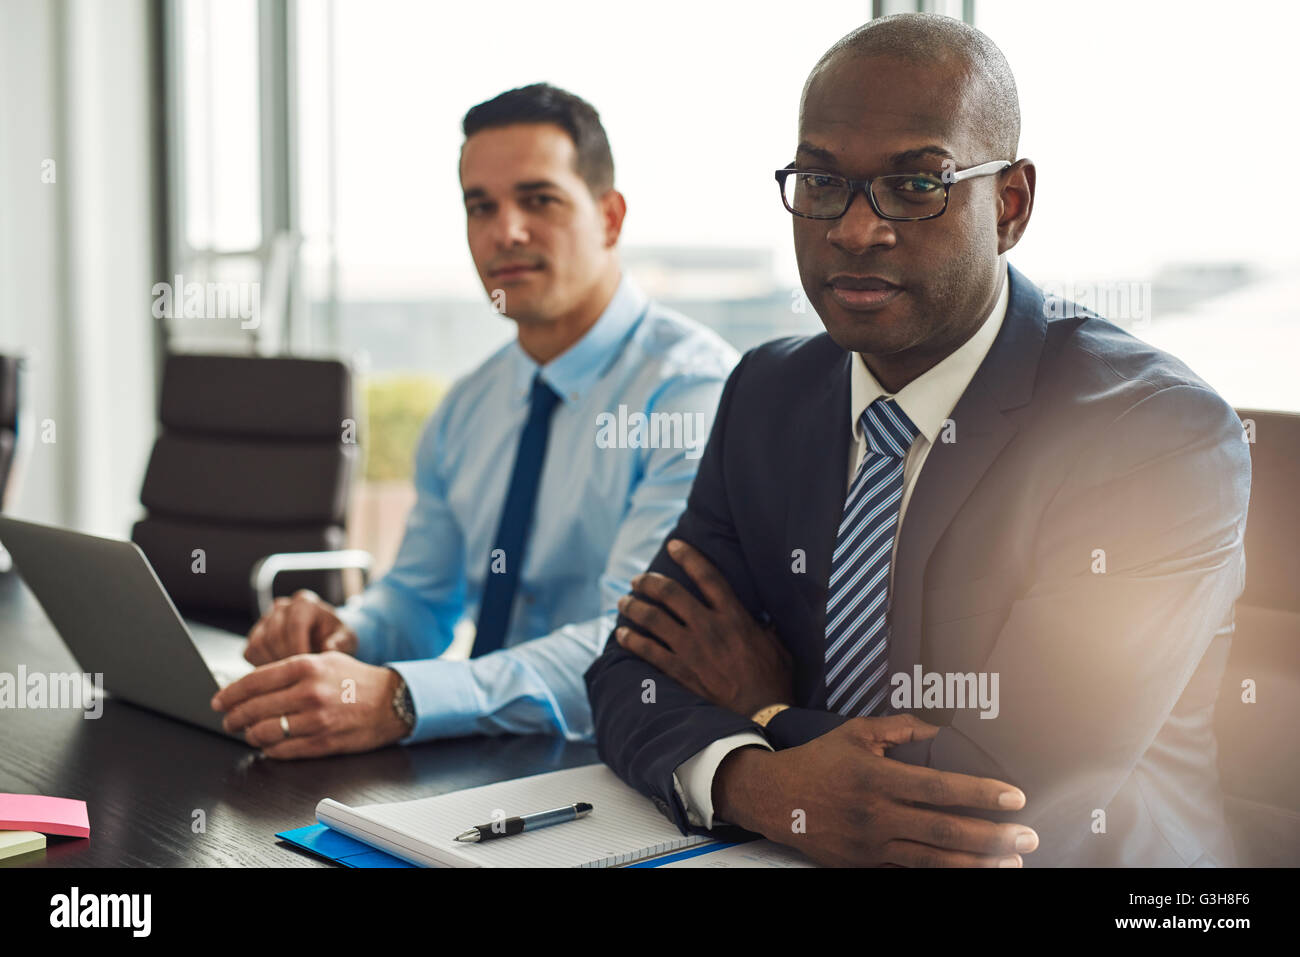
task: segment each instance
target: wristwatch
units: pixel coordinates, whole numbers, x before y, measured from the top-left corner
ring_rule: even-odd
[[[789,705],[779,703],[767,706],[757,711],[750,720],[765,728],[775,715],[789,708]]]
[[[392,708],[397,717],[404,723],[406,730],[404,736],[410,734],[416,724],[416,717],[412,695],[403,677],[394,670],[394,674],[398,674],[399,684],[394,691],[392,702]]]

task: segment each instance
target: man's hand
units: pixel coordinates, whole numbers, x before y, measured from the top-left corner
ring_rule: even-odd
[[[692,692],[747,718],[772,703],[793,704],[791,657],[774,633],[756,623],[734,594],[725,579],[701,553],[675,538],[667,544],[668,553],[699,588],[708,603],[703,604],[678,582],[657,573],[645,573],[632,580],[633,593],[618,602],[621,613],[664,643],[665,647],[627,627],[617,628],[615,637],[621,646],[637,655]],[[637,593],[658,603],[669,612],[637,597]]]
[[[323,601],[313,592],[304,589],[296,592],[291,599],[282,597],[275,599],[273,606],[250,630],[244,657],[255,666],[301,654],[334,650],[351,654],[357,650],[358,638],[336,615],[334,607]]]
[[[756,747],[739,748],[722,760],[713,782],[714,809],[718,817],[798,850],[819,864],[835,866],[994,867],[1023,865],[1021,856],[1039,845],[1036,832],[1020,824],[998,823],[916,805],[1008,811],[1023,808],[1026,799],[1020,790],[996,780],[914,766],[883,757],[887,747],[935,736],[939,729],[907,714],[876,718],[855,718],[805,745],[772,753]]]
[[[408,733],[392,707],[393,695],[402,679],[394,670],[365,664],[341,652],[329,651],[318,654],[301,654],[265,665],[216,693],[211,703],[214,710],[227,712],[222,726],[229,732],[243,731],[248,742],[273,758],[296,758],[367,751],[397,741]],[[280,721],[284,715],[291,735],[286,737]]]

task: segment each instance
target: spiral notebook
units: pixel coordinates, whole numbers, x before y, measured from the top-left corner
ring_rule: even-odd
[[[625,784],[602,763],[506,781],[418,800],[350,807],[328,798],[319,801],[316,814],[320,823],[415,864],[433,867],[612,867],[631,863],[714,840],[702,835],[682,835],[650,800]],[[585,818],[479,844],[459,844],[453,837],[471,827],[491,823],[495,817],[524,815],[578,802],[591,802],[594,811]]]

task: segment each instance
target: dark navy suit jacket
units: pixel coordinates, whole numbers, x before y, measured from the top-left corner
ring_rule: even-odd
[[[1244,584],[1244,543],[1251,461],[1235,411],[1184,364],[1087,311],[1050,299],[1012,268],[1007,315],[995,341],[951,414],[956,441],[935,443],[918,477],[900,533],[890,604],[889,673],[998,673],[999,714],[987,720],[974,709],[906,709],[942,729],[934,739],[893,748],[888,756],[913,764],[995,778],[1021,787],[1029,800],[1024,811],[981,815],[1029,824],[1042,838],[1026,865],[1207,865],[1232,863],[1218,779],[1212,712],[1231,640],[1233,605]],[[825,711],[824,618],[831,555],[848,483],[850,355],[825,335],[770,342],[747,353],[729,378],[685,511],[674,531],[717,566],[753,616],[772,623],[793,657],[796,706],[772,719],[764,734],[776,749],[807,743],[847,719]],[[684,831],[689,826],[672,784],[674,768],[717,739],[758,726],[687,691],[612,640],[586,674],[600,756],[628,783],[654,799]],[[693,587],[661,546],[650,568]],[[654,704],[642,701],[644,679],[657,683]]]

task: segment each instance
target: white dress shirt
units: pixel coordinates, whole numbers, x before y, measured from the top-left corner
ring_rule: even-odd
[[[916,480],[933,444],[940,439],[947,419],[983,361],[1003,324],[1009,299],[1009,287],[1004,256],[1001,260],[1002,279],[999,295],[991,311],[975,334],[955,351],[891,396],[919,430],[904,461],[904,486],[897,529],[901,527]],[[675,768],[674,787],[687,812],[689,822],[696,826],[713,827],[712,785],[717,769],[726,755],[737,748],[752,745],[773,750],[760,734],[746,731],[717,740]],[[846,493],[868,448],[860,423],[862,413],[880,396],[889,396],[858,353],[851,365],[850,402],[851,444],[850,467],[846,480]],[[891,590],[899,535],[895,534],[890,568]]]

